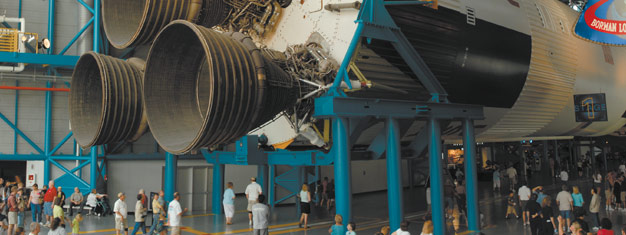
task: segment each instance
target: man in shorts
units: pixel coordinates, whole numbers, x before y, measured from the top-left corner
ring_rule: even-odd
[[[53,181],[49,181],[49,188],[44,195],[44,205],[43,210],[46,217],[46,222],[45,226],[49,226],[53,218],[53,202],[57,195],[57,191]]]
[[[11,235],[15,232],[17,225],[16,227],[18,220],[18,213],[17,192],[17,188],[18,187],[14,186],[10,189],[10,195],[7,200],[8,214],[8,227],[7,234]]]
[[[262,189],[260,185],[256,182],[256,178],[252,176],[251,180],[251,183],[247,186],[245,192],[248,203],[247,209],[249,217],[249,225],[252,226],[253,222],[252,218],[253,216],[252,211],[252,207],[257,203],[258,197],[258,196],[262,194]]]
[[[531,195],[531,189],[527,187],[525,182],[522,182],[522,186],[518,189],[518,197],[519,199],[522,212],[523,221],[524,225],[530,225],[530,221],[529,212],[526,205],[530,199]]]
[[[562,191],[557,194],[557,196],[556,201],[561,215],[567,222],[567,227],[569,228],[571,224],[572,211],[573,207],[573,199],[571,195],[568,191],[568,187],[566,185],[562,185]],[[559,223],[559,226],[563,227],[563,225]]]
[[[115,220],[116,235],[120,235],[123,231],[125,235],[128,235],[127,216],[127,205],[125,201],[125,194],[121,192],[117,194],[119,199],[115,202],[114,206]]]

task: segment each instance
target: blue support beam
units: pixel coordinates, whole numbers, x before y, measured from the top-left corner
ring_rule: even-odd
[[[433,234],[445,234],[444,204],[442,174],[442,169],[441,130],[438,119],[432,118],[428,120],[427,126],[430,134],[429,145],[429,163],[430,175],[431,197],[432,218],[434,229]]]
[[[177,156],[172,154],[168,152],[167,154],[166,152],[165,170],[164,177],[164,185],[165,201],[170,203],[173,199],[173,195],[176,189],[175,188],[176,179],[177,161]]]
[[[98,162],[98,158],[97,160],[98,154],[98,150],[97,146],[93,146],[91,147],[90,158],[90,190],[96,189],[97,182]]]
[[[52,150],[49,154],[50,155],[54,155],[58,150],[60,148],[73,136],[73,132],[70,131],[58,145],[54,148]]]
[[[342,216],[344,221],[352,221],[351,206],[351,199],[352,197],[350,180],[351,172],[351,163],[350,150],[351,148],[348,143],[349,136],[348,135],[348,121],[344,118],[337,117],[333,119],[332,131],[333,133],[333,149],[335,157],[334,165],[335,185],[335,191],[336,213],[337,214]],[[337,234],[346,234],[345,222],[342,230]]]
[[[275,165],[269,165],[269,175],[268,179],[269,183],[268,190],[268,200],[270,207],[272,207],[273,208],[275,204],[275,178],[276,170]]]
[[[46,91],[45,96],[45,111],[44,115],[46,116],[44,118],[45,124],[44,149],[44,152],[46,156],[50,156],[51,132],[51,116],[52,96],[52,92],[50,91]],[[46,88],[51,88],[53,84],[49,81],[47,82],[46,83]]]
[[[94,14],[93,18],[96,20],[93,23],[93,51],[97,53],[100,53],[100,44],[101,46],[100,37],[102,20],[101,15],[101,0],[94,0],[94,5],[93,9]]]
[[[5,116],[0,112],[0,119],[1,119],[10,127],[30,145],[38,152],[43,155],[46,153],[36,144],[28,137],[15,125]]]
[[[47,36],[50,43],[50,47],[48,50],[48,54],[52,55],[53,53],[54,55],[54,48],[55,44],[54,35],[55,15],[55,0],[49,0],[48,13],[48,29]],[[0,58],[2,57],[0,54]]]
[[[476,146],[474,134],[474,124],[473,120],[467,119],[463,121],[464,135],[463,141],[464,145],[465,166],[467,207],[468,230],[478,232],[480,231],[480,222],[478,202],[478,189],[476,159]]]
[[[80,56],[56,55],[52,55],[29,53],[7,52],[0,52],[0,61],[10,63],[20,63],[35,64],[46,65],[61,66],[74,67]]]
[[[14,124],[17,128],[18,125],[19,103],[19,90],[15,90],[15,107],[14,120]],[[14,130],[14,154],[18,154],[18,134],[17,130]],[[15,86],[18,87],[19,87],[19,81],[16,81]],[[21,14],[21,2],[22,4],[21,0],[20,1],[20,16]]]
[[[402,194],[401,161],[400,133],[397,120],[390,118],[388,118],[386,122],[386,139],[387,179],[387,186],[389,218],[389,224],[392,231],[396,231],[400,226],[400,224],[403,219],[403,199]]]
[[[63,51],[59,52],[59,55],[64,55],[67,51],[78,39],[94,22],[94,17],[92,17],[88,22],[88,23],[83,26],[79,31],[70,41],[62,50]]]
[[[214,164],[213,169],[213,174],[212,197],[212,213],[219,215],[223,215],[222,204],[224,188],[224,183],[225,165],[221,164]]]
[[[268,176],[267,178],[268,172],[268,166],[266,165],[257,165],[257,183],[259,183],[260,184],[262,189],[262,193],[266,195],[268,192]]]

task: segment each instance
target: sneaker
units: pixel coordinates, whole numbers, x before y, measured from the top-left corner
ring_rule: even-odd
[[[599,229],[599,227],[594,227],[592,228],[594,232],[597,232]]]

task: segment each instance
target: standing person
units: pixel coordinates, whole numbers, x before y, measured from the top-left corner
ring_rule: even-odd
[[[346,235],[356,235],[355,231],[356,227],[356,224],[353,222],[349,222],[347,226],[347,230]]]
[[[303,184],[300,192],[298,196],[300,200],[300,206],[301,216],[299,222],[299,226],[301,229],[304,223],[304,229],[308,229],[308,215],[309,215],[311,211],[310,212],[311,193],[309,192],[307,184]]]
[[[530,225],[529,214],[529,213],[526,206],[531,196],[531,190],[526,186],[526,182],[522,182],[522,186],[520,187],[518,191],[518,195],[520,203],[520,206],[522,210],[523,220],[524,225]]]
[[[227,188],[224,192],[223,199],[223,205],[226,219],[226,223],[227,225],[231,225],[232,223],[232,219],[234,215],[235,210],[234,207],[234,201],[236,197],[233,190],[232,191],[233,185],[232,181],[227,183]]]
[[[507,220],[510,214],[513,214],[517,217],[515,218],[519,218],[519,217],[516,211],[516,203],[517,199],[515,195],[515,191],[513,190],[511,190],[508,197],[507,198],[507,211],[505,217]]]
[[[76,206],[80,207],[83,204],[84,200],[83,194],[80,191],[78,187],[76,187],[74,188],[74,192],[70,197],[70,204],[68,208],[68,212],[70,217],[73,216],[73,207]],[[79,213],[83,212],[82,211],[79,207]]]
[[[552,200],[550,196],[547,196],[543,199],[542,204],[541,215],[543,223],[540,234],[543,235],[552,235],[557,231],[557,227],[553,212],[553,210],[551,204]]]
[[[600,225],[599,214],[600,209],[601,205],[601,199],[599,195],[598,194],[598,188],[592,188],[591,190],[592,198],[590,202],[589,209],[591,216],[592,223],[594,232],[598,230]],[[590,232],[592,231],[587,231]]]
[[[73,220],[71,224],[72,231],[72,235],[78,235],[80,231],[80,223],[83,219],[82,214],[79,213]]]
[[[159,201],[159,194],[155,194],[153,198],[152,205],[153,213],[152,211],[153,216],[152,220],[152,224],[148,233],[149,234],[153,234],[153,232],[155,232],[160,219],[160,214],[164,213],[164,209],[162,205]]]
[[[569,178],[568,173],[564,168],[560,173],[560,178],[563,184],[567,184]]]
[[[324,200],[328,201],[327,187],[329,182],[328,181],[328,177],[324,177],[324,180],[322,182],[322,197],[320,201],[318,206],[322,207]]]
[[[342,223],[343,219],[341,215],[337,214],[334,216],[335,224],[331,226],[332,227],[328,230],[331,235],[343,235],[345,234],[343,225]]]
[[[538,186],[534,188],[533,187],[532,192],[535,194],[537,194],[537,198],[536,202],[540,204],[542,204],[543,200],[547,195],[543,193],[543,188],[542,186]]]
[[[17,194],[16,195],[18,210],[17,217],[18,215],[17,227],[21,232],[25,231],[24,228],[25,221],[24,221],[26,205],[27,199],[24,193],[24,188],[18,188]]]
[[[567,191],[568,189],[566,185],[562,185],[562,191],[557,194],[557,196],[556,201],[559,208],[560,214],[567,222],[567,227],[569,228],[571,224],[572,211],[573,207],[573,199],[570,193]],[[563,227],[563,224],[559,224],[560,227]]]
[[[251,226],[253,225],[253,221],[252,208],[257,202],[258,198],[258,196],[262,194],[262,189],[260,185],[256,182],[256,178],[252,177],[250,180],[251,182],[246,188],[245,192],[247,200],[248,200],[248,204],[247,208],[249,217],[249,225]]]
[[[327,204],[327,208],[328,212],[330,212],[332,207],[335,200],[335,186],[334,179],[332,179],[329,183],[327,187],[327,193],[328,197]]]
[[[581,177],[582,177],[583,173],[583,162],[582,160],[578,160],[577,163],[578,176]]]
[[[514,168],[512,164],[506,171],[508,176],[510,185],[510,189],[515,189],[515,187],[517,183],[517,172],[515,168]]]
[[[42,201],[41,192],[38,188],[38,184],[33,184],[31,193],[30,194],[28,201],[28,205],[30,205],[32,217],[32,222],[34,222],[38,223],[42,222],[41,214],[41,210],[42,210],[41,206]]]
[[[456,186],[455,191],[455,195],[458,207],[459,213],[463,213],[466,217],[467,216],[466,205],[466,199],[465,186],[463,185],[463,181],[459,181]]]
[[[499,190],[501,187],[500,172],[497,166],[494,168],[493,177],[493,188],[494,192],[499,192]]]
[[[573,200],[574,212],[579,211],[583,211],[583,207],[584,203],[583,195],[580,192],[578,187],[577,186],[573,186],[573,192],[572,196]]]
[[[18,217],[17,212],[18,214],[17,195],[17,188],[18,187],[14,186],[10,188],[10,192],[7,200],[8,216],[8,228],[7,233],[8,235],[12,235],[15,231],[17,223]]]
[[[56,197],[53,203],[54,204],[53,211],[53,218],[60,218],[61,220],[61,224],[64,225],[65,225],[65,218],[63,208],[59,205],[61,205],[61,202],[60,198]]]
[[[615,181],[611,173],[613,172],[608,172],[606,177],[605,184],[605,191],[606,203],[606,207],[605,209],[610,211],[613,210],[612,203],[614,202],[613,195],[614,195],[613,190]]]
[[[44,203],[43,210],[46,217],[46,222],[45,226],[49,226],[51,224],[53,217],[53,202],[57,195],[57,191],[54,185],[54,181],[50,180],[48,184],[49,185],[49,189],[45,192],[44,197]]]
[[[179,202],[180,198],[180,194],[176,191],[174,194],[174,199],[173,201],[169,203],[168,210],[167,210],[169,222],[169,226],[171,229],[171,235],[180,235],[180,231],[181,221],[182,215],[187,212],[188,208],[182,209],[181,210],[181,206]]]
[[[59,205],[63,208],[65,204],[66,196],[64,192],[62,191],[62,187],[58,186],[60,187],[57,187],[57,196],[55,196],[61,199],[61,201],[60,199],[61,205]]]
[[[122,191],[117,195],[119,199],[115,202],[114,207],[115,219],[116,235],[120,235],[122,232],[126,235],[128,235],[127,216],[127,205],[125,201],[125,195]]]
[[[268,231],[270,211],[268,205],[264,204],[265,196],[260,194],[258,198],[258,202],[252,207],[253,219],[254,219],[253,226],[253,235],[269,235]]]
[[[622,208],[620,208],[622,203],[621,198],[621,188],[622,181],[621,183],[621,178],[616,178],[613,185],[613,197],[615,204],[615,208],[616,210],[620,210]]]
[[[137,196],[137,200],[135,208],[135,224],[133,230],[131,234],[135,235],[137,231],[142,230],[143,234],[146,234],[146,229],[144,212],[148,211],[147,210],[144,206],[142,199],[144,195],[143,196],[140,192]]]
[[[537,198],[537,194],[533,194],[528,202],[526,206],[526,210],[528,214],[531,232],[532,235],[538,235],[540,231],[542,223],[540,222],[542,221],[541,214],[541,209],[542,209],[540,204],[536,202]]]
[[[592,176],[593,182],[593,186],[594,188],[598,188],[602,187],[602,175],[596,170]]]

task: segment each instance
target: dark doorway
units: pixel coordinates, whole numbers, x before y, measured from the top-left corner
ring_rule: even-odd
[[[12,182],[16,181],[15,176],[19,176],[23,183],[24,182],[25,182],[27,163],[26,161],[0,161],[0,178],[2,178],[11,182]]]

